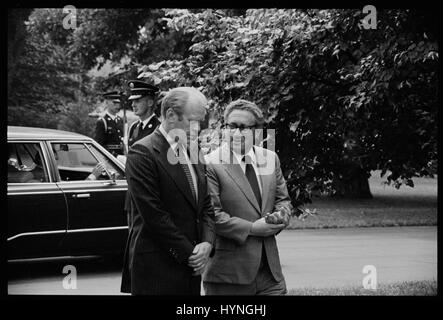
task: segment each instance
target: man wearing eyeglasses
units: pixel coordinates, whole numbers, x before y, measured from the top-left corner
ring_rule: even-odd
[[[224,114],[225,127],[224,134],[224,144],[206,156],[208,184],[215,213],[216,249],[215,254],[208,264],[204,277],[205,295],[281,295],[287,292],[285,281],[281,268],[275,235],[287,226],[292,207],[278,157],[274,152],[254,145],[254,136],[256,129],[261,127],[263,120],[262,112],[254,103],[244,100],[236,100],[228,105]],[[268,213],[284,216],[283,220],[271,223],[265,218]]]

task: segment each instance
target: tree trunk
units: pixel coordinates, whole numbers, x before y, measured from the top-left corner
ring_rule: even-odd
[[[369,173],[358,166],[353,164],[347,166],[346,170],[341,176],[334,179],[333,184],[334,188],[336,192],[333,197],[351,198],[358,199],[369,199],[373,198],[373,197],[370,191],[369,183],[368,179],[370,175]]]

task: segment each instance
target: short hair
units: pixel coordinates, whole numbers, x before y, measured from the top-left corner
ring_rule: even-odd
[[[237,110],[242,110],[249,111],[254,116],[256,121],[256,125],[260,126],[264,123],[264,119],[263,114],[259,107],[254,103],[247,100],[242,99],[238,99],[229,103],[224,112],[224,122],[226,123],[229,116],[232,111]]]
[[[166,118],[166,114],[167,110],[172,109],[178,115],[180,120],[181,120],[183,114],[184,108],[188,103],[191,98],[195,101],[201,102],[203,105],[207,105],[207,100],[205,96],[201,92],[195,88],[191,87],[179,87],[172,89],[166,93],[162,100],[161,105],[161,114],[163,118]]]
[[[156,96],[156,100],[155,103],[157,108],[161,109],[161,105],[164,97],[166,96],[167,92],[168,91],[163,91],[159,92]]]

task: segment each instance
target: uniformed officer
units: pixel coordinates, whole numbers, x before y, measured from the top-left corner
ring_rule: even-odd
[[[95,140],[107,149],[111,153],[115,156],[124,154],[123,144],[122,140],[123,136],[123,119],[117,115],[121,105],[121,95],[117,91],[113,91],[102,95],[106,102],[106,113],[97,120],[95,132]]]
[[[152,133],[156,129],[160,122],[154,112],[157,106],[156,101],[157,93],[159,92],[159,88],[140,80],[129,80],[128,84],[131,94],[127,100],[132,101],[132,105],[135,115],[139,116],[139,120],[132,123],[128,131],[128,148],[137,141]],[[130,205],[131,204],[129,195],[127,193],[125,201],[125,209],[128,214],[128,223],[130,226],[131,222],[129,219]]]
[[[128,83],[131,94],[128,100],[132,101],[132,105],[135,115],[139,116],[139,120],[131,124],[128,133],[128,145],[129,147],[135,142],[152,133],[160,123],[160,122],[154,112],[156,107],[156,98],[159,88],[143,81],[137,80],[130,80]]]

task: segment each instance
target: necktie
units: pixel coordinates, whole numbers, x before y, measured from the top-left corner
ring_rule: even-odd
[[[243,163],[244,161],[246,165],[245,175],[249,183],[258,202],[260,209],[261,207],[261,203],[262,201],[260,191],[256,174],[252,164],[252,160],[250,156],[248,155],[247,155],[242,158]]]
[[[197,197],[195,188],[191,173],[183,151],[178,144],[176,151],[177,157],[179,158],[179,162],[181,166],[184,171],[193,196],[195,201],[197,201]]]
[[[134,131],[134,138],[135,140],[139,140],[139,136],[141,136],[142,132],[142,130],[143,122],[140,121],[137,125]]]
[[[129,138],[136,140],[138,135],[138,131],[140,130],[140,126],[142,122],[140,120],[135,126],[135,128],[133,132],[132,131],[132,136]]]

